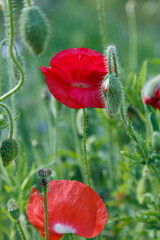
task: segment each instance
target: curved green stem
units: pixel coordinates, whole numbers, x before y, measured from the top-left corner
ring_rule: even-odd
[[[13,38],[14,34],[13,25],[13,15],[12,4],[12,0],[8,0],[9,8],[10,25],[10,34],[9,49],[10,55],[12,59],[12,60],[18,68],[21,74],[21,77],[17,85],[12,89],[0,97],[0,102],[2,101],[13,94],[14,93],[23,85],[24,79],[24,73],[22,68],[16,59],[13,53]]]
[[[1,96],[2,86],[2,48],[4,44],[8,41],[7,39],[3,39],[0,44],[0,94]]]
[[[48,240],[49,240],[48,225],[48,216],[47,201],[47,194],[48,186],[44,186],[44,204],[45,218],[45,239]]]
[[[87,158],[86,143],[86,110],[87,109],[83,108],[83,143],[84,155],[84,159],[85,167],[87,178],[87,183],[89,187],[91,186],[90,179],[89,169],[88,164]]]
[[[20,220],[18,220],[17,223],[19,230],[23,240],[27,240],[27,239],[21,225]]]
[[[102,42],[103,50],[104,52],[107,43],[106,38],[105,24],[104,17],[103,5],[102,0],[97,0],[98,16],[99,14],[100,29],[102,38]]]
[[[8,105],[6,105],[2,103],[0,103],[0,107],[1,105],[6,111],[9,117],[10,125],[10,133],[9,138],[12,139],[13,135],[13,120],[11,112],[7,106]]]

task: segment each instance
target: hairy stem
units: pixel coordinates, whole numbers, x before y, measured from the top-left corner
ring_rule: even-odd
[[[23,240],[27,240],[27,239],[21,225],[20,220],[18,220],[17,223],[19,230]]]
[[[49,240],[48,225],[48,216],[47,201],[47,192],[48,186],[44,186],[44,204],[45,218],[45,239],[48,240]]]
[[[147,161],[147,157],[140,142],[134,129],[133,128],[133,127],[130,121],[129,122],[124,111],[124,109],[123,105],[122,105],[120,110],[122,119],[124,123],[125,127],[130,138],[135,142],[136,142],[138,148],[141,154],[141,155],[145,161],[146,163]]]
[[[89,187],[91,186],[90,179],[89,169],[88,164],[87,156],[86,145],[86,110],[87,109],[83,108],[83,142],[84,158],[85,167],[87,178],[87,183]]]
[[[7,106],[6,104],[0,103],[0,107],[1,105],[6,111],[8,115],[10,123],[10,131],[9,138],[12,139],[13,135],[13,120],[11,112]]]
[[[24,74],[23,70],[21,66],[16,59],[13,53],[13,40],[14,36],[13,21],[13,13],[12,4],[12,0],[8,0],[9,8],[10,27],[10,34],[9,49],[10,55],[12,59],[12,60],[18,68],[21,74],[21,77],[17,85],[9,91],[1,96],[0,98],[0,102],[4,100],[5,99],[10,96],[18,90],[19,90],[22,85],[23,85],[24,79]]]

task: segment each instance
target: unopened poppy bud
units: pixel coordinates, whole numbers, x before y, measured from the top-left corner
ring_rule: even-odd
[[[123,93],[122,86],[120,81],[116,76],[115,74],[108,74],[104,79],[102,85],[102,95],[105,103],[106,109],[107,112],[110,117],[113,117],[118,111],[122,103],[123,97]]]
[[[145,84],[144,88],[143,89],[143,100],[145,104],[150,105],[154,108],[158,108],[160,112],[160,75],[157,76],[153,78]]]
[[[6,167],[9,165],[11,161],[15,159],[18,153],[18,145],[16,141],[17,140],[11,139],[5,139],[2,143],[0,150],[1,155],[3,163],[3,166]]]
[[[20,212],[19,207],[20,206],[14,203],[11,203],[8,209],[9,214],[10,212],[11,217],[15,219],[15,220],[19,220]]]
[[[46,186],[48,186],[48,184],[51,178],[52,172],[51,170],[47,168],[43,168],[42,170],[41,168],[38,172],[39,177],[41,182],[41,185],[45,187]]]
[[[28,47],[32,54],[36,54],[34,55],[40,54],[43,52],[47,41],[48,35],[48,30],[49,32],[47,20],[42,12],[38,7],[34,6],[30,6],[24,8],[21,15],[20,24],[22,38],[26,46]]]
[[[152,140],[152,145],[154,149],[158,152],[160,152],[160,132],[157,132],[157,131],[153,133]]]

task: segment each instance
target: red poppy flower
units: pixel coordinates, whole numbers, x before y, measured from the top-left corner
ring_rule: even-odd
[[[62,237],[64,233],[73,233],[79,236],[86,238],[92,238],[98,235],[103,229],[105,225],[108,218],[107,210],[102,200],[96,192],[92,189],[83,183],[77,181],[61,180],[56,181],[51,181],[49,184],[49,190],[47,194],[48,214],[49,236],[49,240],[58,240]],[[44,239],[45,237],[45,225],[44,214],[43,199],[38,191],[34,187],[30,195],[28,206],[26,212],[30,223],[34,225],[40,232]]]
[[[56,54],[51,60],[49,68],[40,66],[41,70],[45,76],[45,79],[49,89],[53,96],[60,102],[71,108],[75,108],[76,109],[88,107],[95,108],[105,108],[104,100],[103,100],[101,92],[101,86],[104,76],[108,73],[106,60],[104,56],[98,52],[91,49],[85,48],[73,48],[64,50]]]
[[[159,74],[158,76],[154,78],[147,82],[145,86],[144,85],[143,94],[143,100],[145,104],[150,105],[154,108],[155,108],[159,109],[160,112],[160,76]]]

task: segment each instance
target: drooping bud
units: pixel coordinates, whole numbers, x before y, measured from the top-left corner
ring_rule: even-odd
[[[47,41],[49,29],[48,28],[48,24],[46,18],[42,12],[38,7],[34,6],[28,6],[30,7],[25,7],[22,12],[20,20],[21,35],[26,47],[28,47],[32,54],[33,54],[37,55],[42,53],[43,52]]]
[[[102,95],[105,103],[106,109],[107,112],[110,117],[113,117],[118,111],[123,101],[123,92],[122,85],[120,81],[113,72],[112,74],[108,74],[104,79],[102,85]]]
[[[11,217],[15,219],[15,220],[19,220],[20,213],[19,206],[18,204],[12,203],[11,203],[8,209],[9,214],[10,212]]]
[[[143,89],[143,100],[145,104],[150,105],[154,108],[158,108],[160,112],[160,75],[157,76],[153,78],[145,84],[144,88]]]
[[[39,177],[41,182],[41,185],[45,187],[46,186],[48,186],[48,184],[51,178],[52,172],[51,170],[47,168],[43,168],[42,170],[41,168],[38,172]]]
[[[160,152],[160,132],[157,132],[157,131],[153,133],[152,140],[152,145],[154,149],[158,152]]]
[[[11,161],[15,159],[18,153],[18,145],[16,141],[17,140],[11,139],[5,139],[2,143],[0,150],[1,155],[3,163],[3,166],[6,167],[9,165]]]

